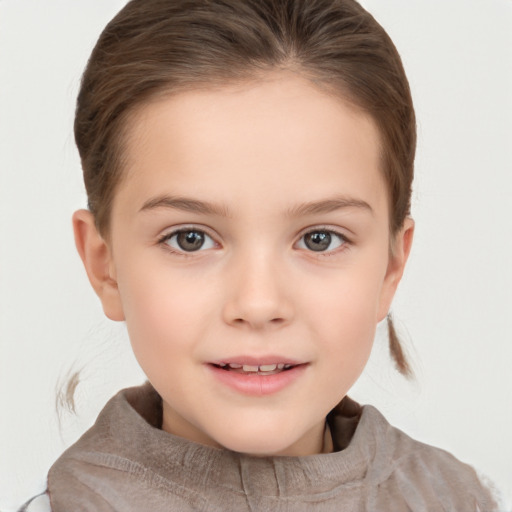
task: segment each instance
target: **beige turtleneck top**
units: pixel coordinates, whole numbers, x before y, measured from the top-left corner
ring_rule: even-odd
[[[346,397],[330,414],[327,420],[332,434],[334,449],[333,453],[299,457],[255,457],[194,443],[161,430],[162,412],[161,399],[149,383],[142,386],[123,390],[109,401],[90,430],[58,459],[49,472],[48,491],[53,512],[90,511],[98,512],[231,511],[264,511],[281,512],[322,511],[420,512],[451,511],[463,512],[495,510],[496,506],[489,492],[480,482],[474,469],[462,463],[445,451],[415,441],[393,426],[372,406],[361,406]]]

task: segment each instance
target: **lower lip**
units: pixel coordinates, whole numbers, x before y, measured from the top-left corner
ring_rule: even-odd
[[[262,396],[277,393],[289,386],[302,375],[308,365],[304,364],[298,365],[287,370],[271,375],[245,374],[222,369],[214,365],[208,364],[207,366],[212,373],[221,383],[242,394],[256,396]]]

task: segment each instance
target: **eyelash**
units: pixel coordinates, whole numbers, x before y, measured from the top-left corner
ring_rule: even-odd
[[[302,241],[307,235],[315,233],[325,233],[336,236],[340,241],[340,245],[334,249],[327,251],[322,251],[306,250],[316,256],[321,257],[331,257],[336,255],[346,250],[352,243],[347,236],[340,232],[332,228],[325,226],[316,226],[312,229],[309,229],[301,234],[299,241]]]
[[[332,228],[319,226],[312,229],[309,229],[301,234],[299,238],[299,242],[303,240],[308,235],[316,233],[325,233],[332,235],[340,239],[340,245],[333,250],[325,251],[316,251],[309,249],[303,249],[319,257],[329,257],[339,253],[347,249],[352,243],[347,237],[347,236]],[[176,249],[170,246],[168,242],[174,237],[182,233],[187,233],[194,232],[202,234],[209,238],[215,245],[218,245],[210,234],[203,229],[192,226],[188,226],[186,227],[180,228],[167,233],[158,239],[157,243],[164,246],[172,254],[187,258],[188,257],[193,257],[195,253],[202,252],[202,247],[195,251],[188,251]]]
[[[214,244],[218,245],[215,241],[213,237],[207,233],[204,229],[193,227],[195,226],[185,226],[187,227],[180,228],[167,233],[158,239],[157,243],[160,245],[165,246],[165,249],[172,253],[172,254],[187,258],[188,257],[193,257],[196,253],[201,252],[201,248],[195,251],[187,251],[176,249],[170,246],[168,242],[173,238],[178,235],[182,233],[189,233],[194,232],[202,234],[211,239]]]

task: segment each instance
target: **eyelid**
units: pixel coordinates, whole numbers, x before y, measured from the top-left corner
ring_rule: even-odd
[[[172,235],[182,232],[191,231],[198,231],[203,232],[212,238],[216,238],[216,235],[212,234],[212,230],[206,226],[195,224],[178,224],[180,225],[171,226],[163,230],[163,234],[158,236],[158,240],[168,239]]]
[[[164,233],[157,238],[157,245],[161,245],[165,246],[165,249],[173,253],[181,256],[190,257],[209,249],[199,249],[196,251],[184,251],[173,247],[166,243],[175,236],[181,233],[191,231],[195,231],[203,233],[207,237],[211,239],[216,247],[221,247],[217,239],[218,237],[212,234],[210,229],[204,226],[189,224],[180,225],[171,227],[164,231]]]
[[[189,252],[176,249],[165,243],[174,236],[182,232],[191,231],[198,231],[203,233],[212,240],[217,248],[221,245],[217,240],[219,236],[212,234],[212,230],[206,226],[194,224],[183,224],[166,229],[163,234],[158,237],[157,242],[158,245],[165,245],[167,250],[173,253],[181,256],[190,257],[204,251],[200,249],[196,251]],[[317,232],[328,232],[340,238],[342,242],[340,246],[332,250],[322,251],[317,252],[307,249],[303,249],[318,256],[327,256],[332,255],[344,249],[353,242],[340,228],[326,225],[314,225],[303,229],[299,234],[298,239],[294,246],[307,234]]]
[[[331,250],[321,251],[316,252],[312,250],[306,248],[304,250],[317,256],[330,256],[334,254],[347,248],[347,246],[352,244],[351,240],[343,231],[338,228],[332,226],[320,225],[315,226],[311,226],[302,230],[299,235],[296,244],[297,244],[307,235],[311,233],[320,232],[324,232],[332,234],[340,238],[342,242],[340,246],[336,248]]]
[[[337,226],[320,224],[318,225],[313,225],[302,229],[298,235],[298,239],[309,233],[316,232],[327,232],[336,234],[342,238],[347,241],[351,240],[350,236],[345,232],[350,231],[346,228],[341,228]]]

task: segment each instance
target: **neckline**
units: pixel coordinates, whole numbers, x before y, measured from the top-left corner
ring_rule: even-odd
[[[257,494],[261,496],[292,496],[324,493],[363,480],[374,454],[373,436],[370,430],[374,422],[371,417],[376,411],[370,406],[361,406],[346,396],[326,418],[332,433],[334,452],[300,457],[275,456],[269,457],[257,457],[199,444],[161,430],[161,399],[150,383],[141,386],[122,390],[107,405],[98,418],[99,432],[106,427],[113,454],[158,474],[159,478],[190,487],[221,489],[225,492]],[[109,465],[116,465],[115,458],[110,457]]]

